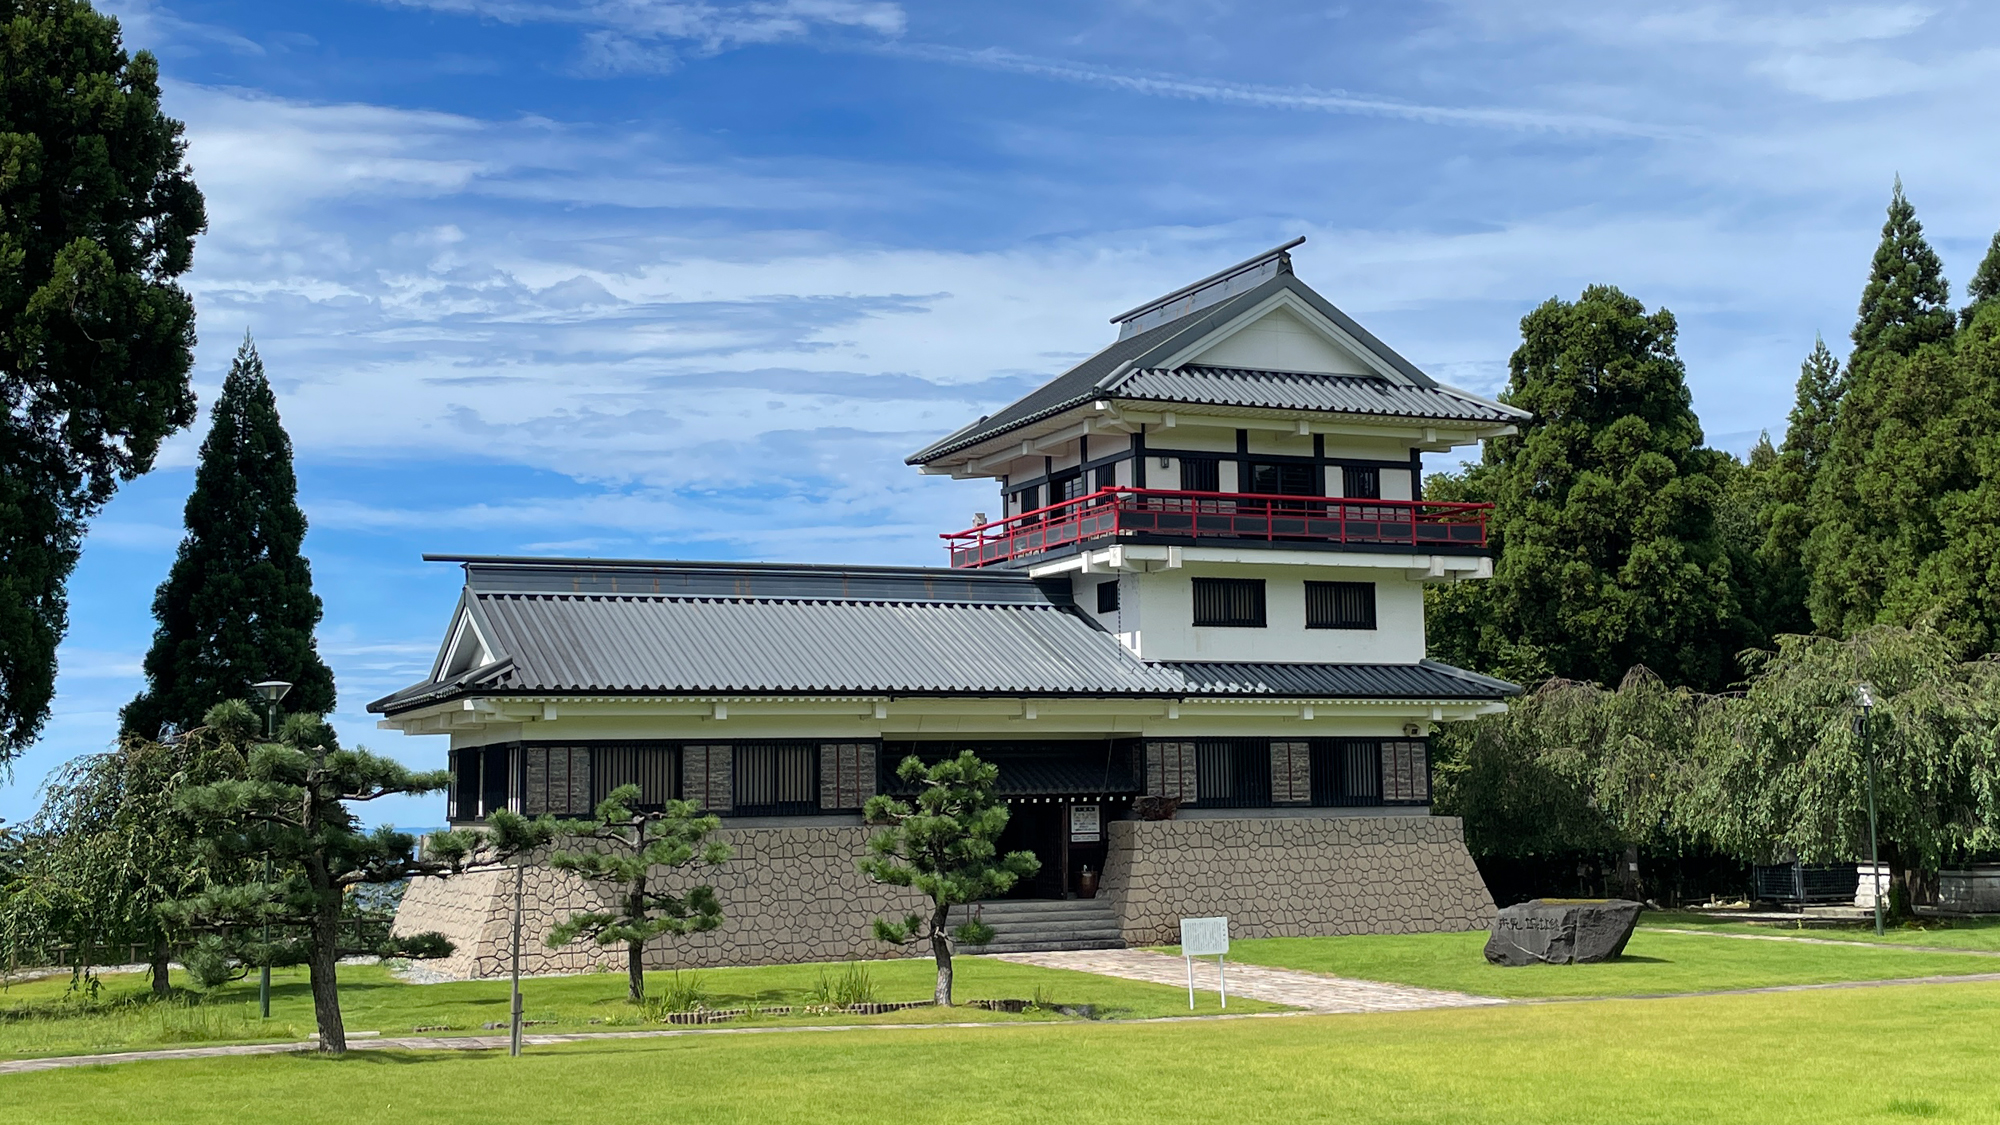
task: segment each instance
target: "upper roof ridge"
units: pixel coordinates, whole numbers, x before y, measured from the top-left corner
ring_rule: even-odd
[[[1173,291],[1111,318],[1109,322],[1121,325],[1120,340],[1157,326],[1172,321],[1292,271],[1289,251],[1305,242],[1306,236],[1299,236],[1287,242]]]

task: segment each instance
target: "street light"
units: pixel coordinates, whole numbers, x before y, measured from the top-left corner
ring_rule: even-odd
[[[267,720],[267,738],[275,738],[275,715],[278,705],[293,686],[291,683],[278,680],[267,680],[251,685],[253,690],[264,700]]]
[[[266,738],[275,738],[275,715],[279,704],[292,687],[291,683],[273,679],[252,684],[252,689],[264,700],[266,713]],[[270,951],[268,914],[262,930],[264,953],[260,974],[259,998],[260,1002],[260,1018],[268,1019],[270,1015],[270,989],[271,975],[269,961]],[[264,874],[267,889],[271,879],[270,858],[267,850]]]
[[[1855,687],[1855,725],[1867,766],[1867,776],[1872,878],[1874,885],[1875,932],[1879,938],[1884,933],[1883,891],[1878,839],[1875,785],[1875,761],[1873,753],[1869,720],[1876,702],[1872,686],[1864,680]]]

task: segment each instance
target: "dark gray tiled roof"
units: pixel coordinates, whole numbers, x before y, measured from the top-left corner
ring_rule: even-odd
[[[469,583],[462,604],[490,648],[490,662],[439,682],[418,683],[368,705],[371,712],[397,714],[458,697],[535,694],[660,695],[747,694],[1077,697],[1300,696],[1323,698],[1494,699],[1519,690],[1510,684],[1439,665],[1306,665],[1143,662],[1068,604],[1064,586],[1045,587],[1020,572],[968,575],[943,568],[836,567],[485,558],[465,560]]]
[[[1162,402],[1273,408],[1498,423],[1520,421],[1524,413],[1441,386],[1408,386],[1369,376],[1296,373],[1189,365],[1178,369],[1135,370],[1120,379],[1115,390],[1117,397]]]
[[[1467,700],[1495,700],[1521,692],[1520,686],[1425,659],[1414,665],[1382,664],[1297,664],[1206,662],[1167,662],[1158,666],[1181,673],[1188,683],[1187,694],[1198,696],[1294,696],[1308,698],[1365,698]]]
[[[1249,290],[1118,341],[1014,403],[930,445],[907,458],[908,464],[925,464],[1010,430],[1100,398],[1129,397],[1117,376],[1129,369],[1142,371],[1166,360],[1243,312],[1281,291],[1290,291],[1357,340],[1364,347],[1418,387],[1435,388],[1436,382],[1294,276],[1287,271]]]

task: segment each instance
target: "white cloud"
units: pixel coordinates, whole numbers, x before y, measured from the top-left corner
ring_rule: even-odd
[[[907,19],[899,4],[869,0],[755,0],[745,3],[671,2],[667,0],[581,0],[571,3],[545,3],[532,0],[381,0],[389,4],[476,16],[511,23],[556,23],[608,29],[642,39],[686,42],[711,53],[739,46],[803,38],[822,28],[855,28],[890,37],[903,32]]]

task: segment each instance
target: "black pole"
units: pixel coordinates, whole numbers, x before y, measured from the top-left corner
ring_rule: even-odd
[[[1884,936],[1883,892],[1877,828],[1875,762],[1868,724],[1868,712],[1864,708],[1861,719],[1863,751],[1867,761],[1868,801],[1870,832],[1872,876],[1875,886],[1874,904],[1875,930],[1878,937]]]
[[[260,971],[259,998],[261,1020],[270,1018],[271,973],[269,960],[270,956],[270,941],[268,911],[269,904],[268,899],[271,870],[270,856],[267,850],[264,860],[264,879],[267,897],[266,913],[262,931],[263,956]],[[267,739],[274,737],[275,715],[276,702],[267,700]]]

